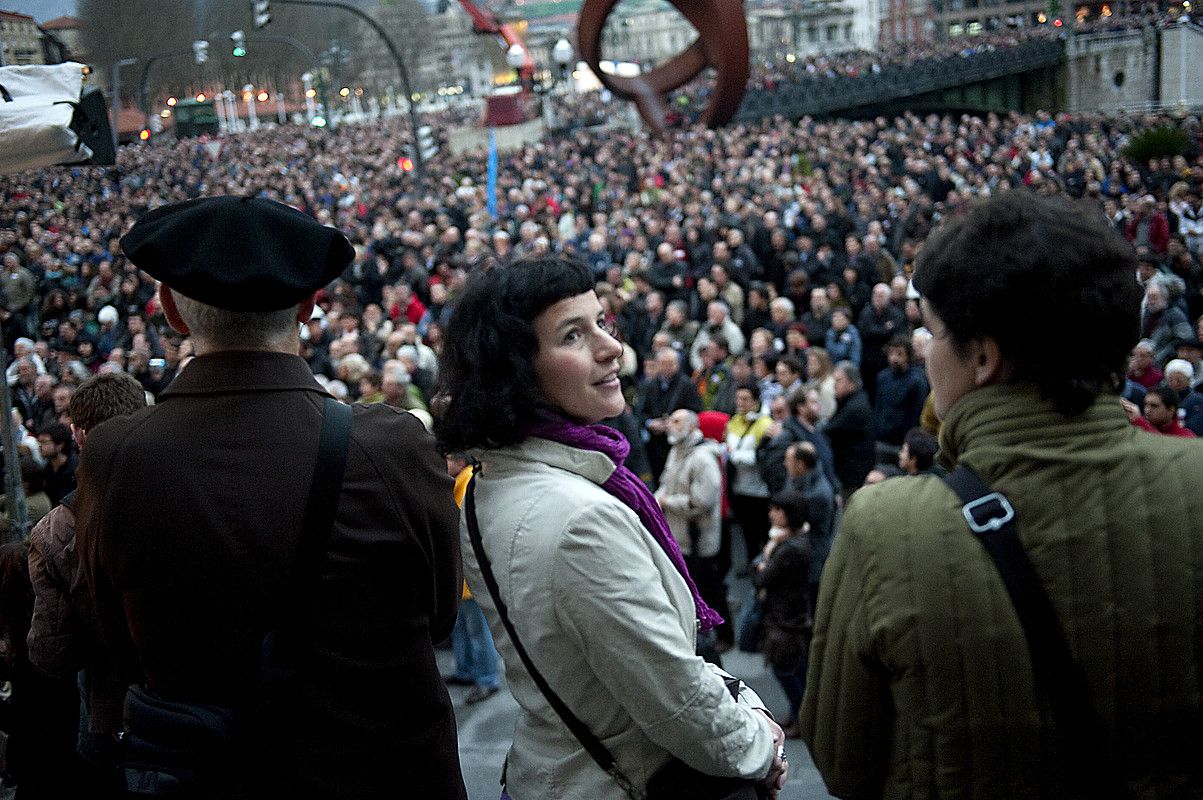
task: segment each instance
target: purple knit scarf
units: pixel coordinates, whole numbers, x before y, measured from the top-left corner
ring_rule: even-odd
[[[537,421],[525,429],[527,435],[549,440],[580,449],[605,453],[617,467],[602,485],[603,489],[634,511],[642,523],[665,552],[686,582],[693,598],[701,631],[706,632],[723,623],[723,618],[705,603],[689,573],[680,549],[654,496],[642,481],[624,465],[630,450],[630,444],[620,432],[603,424],[584,425],[570,421],[560,416],[546,413]]]

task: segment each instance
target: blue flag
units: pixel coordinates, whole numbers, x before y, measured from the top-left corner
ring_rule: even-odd
[[[498,155],[494,128],[489,128],[489,144],[487,166],[487,184],[486,188],[488,213],[495,219],[497,218],[497,200],[496,196],[498,171]]]

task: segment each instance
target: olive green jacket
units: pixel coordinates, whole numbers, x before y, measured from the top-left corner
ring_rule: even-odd
[[[974,391],[955,404],[942,429],[940,459],[946,468],[963,461],[1013,502],[1020,538],[1052,600],[1076,660],[1083,668],[1101,727],[1100,768],[1126,798],[1203,797],[1203,722],[1203,443],[1145,433],[1130,426],[1115,396],[1100,397],[1080,418],[1066,419],[1030,389],[995,386]],[[1072,796],[1059,780],[1064,771],[1049,747],[1052,718],[1036,697],[1025,639],[997,569],[960,514],[960,501],[938,476],[896,478],[855,493],[823,576],[801,724],[816,763],[833,795],[845,798],[1015,798]]]

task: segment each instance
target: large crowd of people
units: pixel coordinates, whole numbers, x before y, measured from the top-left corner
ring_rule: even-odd
[[[74,488],[71,400],[75,388],[96,374],[127,373],[155,400],[197,354],[197,342],[168,325],[158,283],[124,254],[119,240],[148,210],[213,194],[273,199],[341,232],[355,249],[350,266],[321,290],[300,335],[300,353],[319,382],[338,399],[405,408],[430,425],[447,410],[440,393],[440,359],[458,303],[478,276],[543,258],[580,264],[596,295],[605,330],[616,334],[622,403],[586,414],[622,431],[632,450],[625,463],[663,505],[679,559],[698,580],[693,598],[727,618],[708,641],[714,656],[736,643],[723,580],[732,564],[732,531],[740,530],[746,550],[733,560],[752,572],[767,605],[766,632],[786,631],[767,652],[793,706],[800,702],[807,664],[796,633],[810,621],[787,615],[774,587],[804,585],[796,594],[813,611],[838,512],[860,486],[894,475],[931,473],[940,425],[924,367],[934,339],[911,279],[931,231],[980,200],[1012,189],[1071,200],[1134,247],[1144,302],[1123,402],[1132,424],[1165,435],[1203,434],[1203,120],[1155,115],[903,115],[893,119],[764,121],[658,139],[621,128],[578,130],[500,154],[495,197],[486,196],[486,153],[439,154],[421,175],[401,168],[406,138],[401,122],[378,120],[325,131],[287,125],[223,138],[217,154],[197,139],[123,147],[115,168],[71,167],[0,177],[1,324],[12,362],[8,375],[26,490],[45,513]],[[1190,143],[1184,152],[1137,162],[1125,154],[1132,136],[1162,124],[1183,129]],[[712,495],[702,516],[670,499],[691,489],[682,442],[700,445],[723,472],[701,468]],[[777,729],[745,717],[763,762]],[[1046,345],[1072,361],[1078,342],[1051,338]],[[1040,328],[1045,321],[1026,317],[1018,297],[1015,324]],[[1037,276],[1022,290],[1035,298],[1047,289]]]
[[[1199,119],[1039,114],[1032,116],[937,116],[855,121],[773,120],[657,141],[627,130],[582,131],[501,155],[495,217],[487,211],[484,153],[442,156],[429,163],[424,183],[397,165],[403,139],[393,122],[344,127],[330,132],[285,127],[226,138],[216,159],[196,140],[124,148],[117,169],[81,167],[6,177],[0,245],[5,273],[4,329],[16,360],[9,373],[18,412],[31,433],[60,418],[71,387],[92,373],[121,369],[135,375],[153,396],[164,388],[189,354],[189,343],[165,329],[153,282],[125,259],[115,240],[144,212],[163,203],[216,193],[273,197],[345,232],[357,249],[355,263],[325,294],[303,337],[309,365],[342,396],[427,409],[435,383],[441,338],[456,298],[470,273],[530,256],[561,254],[586,261],[628,350],[623,377],[634,414],[644,423],[660,416],[646,411],[666,347],[679,355],[679,368],[704,400],[698,410],[735,411],[733,385],[750,378],[758,383],[763,411],[784,390],[777,373],[821,389],[825,423],[837,410],[825,364],[852,363],[882,426],[873,439],[899,446],[912,417],[881,406],[907,394],[887,380],[878,398],[879,372],[891,376],[885,345],[906,338],[905,365],[922,364],[924,345],[916,300],[907,282],[930,228],[972,200],[1014,186],[1090,202],[1132,241],[1141,259],[1141,277],[1154,295],[1145,336],[1156,343],[1154,367],[1160,371],[1199,330],[1201,274]],[[1161,123],[1179,126],[1191,136],[1192,152],[1136,164],[1123,155],[1131,135]],[[648,443],[652,480],[663,463],[662,431],[651,430]]]

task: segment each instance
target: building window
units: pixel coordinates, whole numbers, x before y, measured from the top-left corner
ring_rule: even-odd
[[[827,25],[826,28],[826,41],[834,41],[837,37],[838,29],[838,25]]]
[[[818,32],[817,27],[813,26],[808,27],[808,41],[811,43],[816,43],[819,41],[818,36]]]

